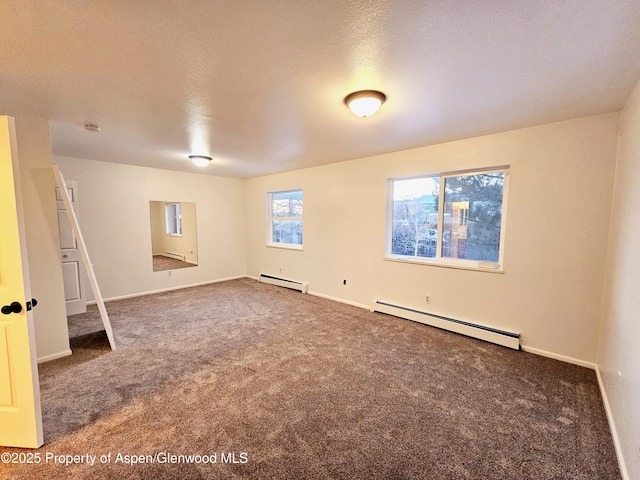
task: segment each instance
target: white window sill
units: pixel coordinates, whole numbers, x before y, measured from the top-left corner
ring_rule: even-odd
[[[504,270],[501,264],[489,262],[467,261],[451,261],[439,259],[428,259],[430,258],[420,259],[415,257],[395,256],[389,256],[384,258],[385,261],[389,261],[431,266],[435,267],[448,268],[480,272],[504,274]]]
[[[303,245],[296,244],[276,243],[271,243],[273,244],[268,244],[265,246],[272,248],[286,249],[289,250],[303,251]]]

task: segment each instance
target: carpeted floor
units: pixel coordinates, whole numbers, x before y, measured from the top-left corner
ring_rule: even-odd
[[[40,464],[0,464],[0,478],[201,479],[243,478],[268,479],[615,479],[621,478],[594,371],[522,352],[515,351],[426,326],[245,279],[229,282],[107,303],[118,349],[110,353],[96,309],[70,319],[75,355],[40,366],[42,402],[46,445],[38,450]],[[77,464],[65,466],[61,455],[76,455]],[[13,454],[26,450],[0,449]]]
[[[172,270],[191,267],[197,266],[195,264],[180,260],[159,255],[153,255],[153,272],[160,271]]]

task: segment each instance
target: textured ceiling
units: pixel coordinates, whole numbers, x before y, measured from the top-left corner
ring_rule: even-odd
[[[422,0],[271,0],[190,1],[112,0],[97,2],[61,0],[0,0],[0,114],[44,117],[51,121],[53,154],[233,177],[249,177],[367,156],[375,154],[621,109],[640,76],[640,5],[639,1],[591,0],[432,1]],[[376,116],[362,120],[349,112],[342,102],[347,93],[361,89],[381,89],[388,99]],[[187,157],[190,153],[212,155],[212,165],[201,169],[192,165]],[[102,132],[93,134],[82,128],[88,122],[100,124]]]

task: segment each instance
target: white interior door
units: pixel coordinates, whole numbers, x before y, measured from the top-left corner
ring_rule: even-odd
[[[67,316],[73,315],[86,312],[86,300],[84,271],[80,262],[82,261],[76,238],[75,237],[58,187],[56,187],[56,195],[62,266]],[[78,213],[78,195],[77,182],[73,181],[66,181],[69,197],[77,217]]]
[[[41,409],[32,312],[21,201],[19,173],[15,139],[14,119],[0,115],[0,307],[0,445],[18,447],[37,448],[43,444]]]

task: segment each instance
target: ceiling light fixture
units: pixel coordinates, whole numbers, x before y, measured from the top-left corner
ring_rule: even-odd
[[[373,90],[364,90],[351,93],[345,97],[344,102],[354,114],[360,117],[365,118],[375,114],[387,98],[382,92]]]
[[[203,167],[207,166],[212,160],[212,158],[207,156],[201,155],[189,155],[189,157],[196,166]]]

